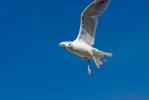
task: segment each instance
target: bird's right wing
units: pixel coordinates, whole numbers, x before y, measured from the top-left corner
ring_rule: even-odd
[[[87,6],[81,15],[81,19],[80,28],[79,34],[76,40],[80,40],[90,45],[93,45],[94,44],[94,40],[96,28],[98,21],[98,16],[101,16],[106,9],[110,2],[110,0],[95,0],[88,6]]]

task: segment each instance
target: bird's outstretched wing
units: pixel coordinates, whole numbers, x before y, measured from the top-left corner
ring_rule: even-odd
[[[96,28],[98,21],[98,16],[101,16],[108,6],[110,2],[110,0],[95,0],[88,6],[87,6],[81,15],[81,19],[80,28],[79,34],[76,40],[78,40],[78,39],[90,45],[93,45],[94,44],[94,40]]]

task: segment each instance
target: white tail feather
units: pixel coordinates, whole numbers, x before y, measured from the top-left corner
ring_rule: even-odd
[[[97,68],[98,70],[103,63],[104,62],[105,62],[104,56],[105,58],[105,56],[112,57],[112,53],[109,53],[97,50],[98,49],[93,49],[93,51],[90,51],[91,56],[92,54],[93,59],[95,62]]]
[[[106,56],[111,57],[112,57],[112,53],[106,53]]]

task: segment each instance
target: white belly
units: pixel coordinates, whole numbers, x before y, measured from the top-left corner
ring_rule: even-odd
[[[72,45],[74,46],[72,48],[68,48],[69,51],[74,54],[84,58],[85,57],[91,57],[90,53],[89,53],[92,47],[83,43],[79,43],[81,44]]]

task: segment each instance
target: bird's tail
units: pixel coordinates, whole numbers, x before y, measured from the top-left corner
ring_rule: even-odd
[[[104,56],[112,57],[112,53],[102,52],[104,51],[98,51],[98,54]]]
[[[105,62],[106,62],[106,61],[105,57],[108,56],[108,57],[112,57],[112,53],[109,53],[101,51],[97,50],[99,51],[95,50],[97,51],[93,52],[93,60],[94,60],[97,67],[99,69],[101,65]],[[95,54],[95,52],[96,52],[96,53]]]

